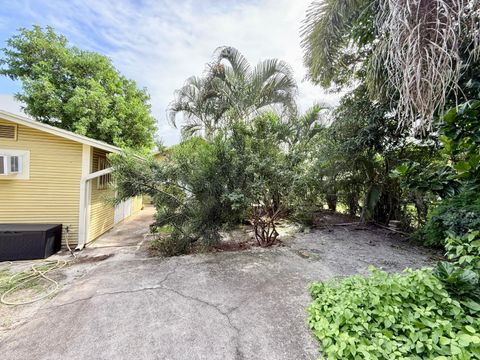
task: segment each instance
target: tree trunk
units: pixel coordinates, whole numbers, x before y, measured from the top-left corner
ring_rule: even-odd
[[[354,192],[350,192],[347,196],[348,209],[350,217],[351,216],[355,216],[357,213],[359,207],[358,202],[358,194]]]
[[[425,223],[427,217],[428,211],[428,205],[424,198],[422,193],[418,191],[414,191],[413,195],[414,197],[414,201],[416,209],[417,215],[418,224],[421,225]]]
[[[336,212],[337,200],[337,195],[335,194],[327,194],[326,196],[326,200],[329,210]]]
[[[279,234],[276,230],[275,222],[278,218],[280,214],[280,209],[273,211],[272,209],[260,207],[254,207],[253,212],[253,223],[255,235],[255,238],[259,246],[263,247],[267,247],[273,245],[277,240]]]

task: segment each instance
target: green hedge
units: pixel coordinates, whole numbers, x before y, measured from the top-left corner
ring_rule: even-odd
[[[391,275],[372,267],[370,277],[354,276],[338,281],[311,284],[309,288],[313,301],[308,308],[308,323],[315,335],[321,342],[322,352],[327,359],[456,359],[460,360],[480,359],[480,309],[476,303],[469,303],[470,307],[451,298],[441,283],[432,273],[432,269],[407,270],[402,274]]]

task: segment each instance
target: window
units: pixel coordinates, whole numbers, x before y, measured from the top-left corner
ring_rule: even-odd
[[[6,165],[7,156],[3,155],[0,155],[0,175],[6,175],[7,166]]]
[[[0,180],[28,180],[30,177],[29,171],[30,163],[30,150],[6,149],[0,149]]]
[[[97,178],[97,189],[99,190],[103,190],[108,188],[111,181],[111,175],[110,173],[101,176]],[[108,168],[109,166],[107,159],[103,156],[98,157],[97,171],[103,170]]]
[[[10,173],[16,173],[20,172],[20,164],[21,164],[19,156],[10,156]]]
[[[22,157],[18,155],[9,155],[3,154],[1,155],[0,156],[0,175],[15,175],[21,172],[22,168]]]

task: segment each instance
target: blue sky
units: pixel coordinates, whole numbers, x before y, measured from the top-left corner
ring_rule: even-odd
[[[158,133],[168,146],[179,141],[179,131],[167,124],[165,112],[174,92],[190,75],[200,75],[204,69],[205,63],[211,60],[212,53],[218,46],[229,45],[236,47],[253,63],[266,58],[279,58],[291,64],[299,85],[299,106],[304,110],[316,102],[336,103],[338,95],[325,93],[319,88],[303,80],[305,76],[300,45],[299,31],[302,19],[311,0],[202,0],[193,1],[169,0],[73,0],[67,1],[45,0],[0,0],[0,43],[5,47],[5,42],[19,27],[29,27],[33,24],[49,25],[67,37],[73,45],[107,55],[124,75],[136,81],[139,86],[146,87],[151,96],[152,112],[158,122]],[[21,89],[19,84],[5,78],[0,78],[0,108],[12,111],[20,106],[12,101],[12,95]]]

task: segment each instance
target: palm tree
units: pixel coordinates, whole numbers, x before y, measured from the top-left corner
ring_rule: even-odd
[[[313,2],[307,13],[302,32],[305,64],[309,70],[309,75],[312,80],[325,86],[335,83],[348,83],[347,78],[354,72],[368,83],[374,95],[385,93],[396,103],[395,109],[401,122],[423,132],[430,129],[435,114],[442,111],[447,99],[461,94],[459,82],[463,74],[472,64],[480,59],[480,0],[325,0]]]
[[[201,134],[208,138],[218,129],[232,121],[249,121],[265,109],[277,106],[286,114],[291,115],[296,113],[295,97],[297,88],[290,65],[277,59],[270,59],[262,61],[252,68],[244,56],[236,49],[232,47],[221,47],[216,50],[213,63],[208,64],[206,76],[201,78],[195,77],[188,79],[184,86],[176,91],[174,101],[170,104],[168,112],[171,122],[175,125],[176,115],[183,112],[186,122],[182,127],[184,135]]]
[[[217,82],[220,96],[224,98],[229,107],[228,116],[235,120],[248,120],[257,115],[261,110],[274,105],[279,105],[285,113],[290,115],[295,114],[296,110],[295,98],[297,87],[291,68],[286,62],[276,59],[268,59],[260,62],[253,68],[239,51],[232,47],[222,47],[217,49],[215,62],[210,67],[212,76],[222,81]]]
[[[313,137],[328,127],[331,121],[331,114],[332,108],[327,105],[315,104],[305,112],[302,116],[294,117],[288,122],[289,130],[288,142],[289,146],[301,144],[301,146],[307,146]]]
[[[193,76],[187,79],[183,87],[175,91],[175,99],[170,103],[168,111],[169,119],[172,124],[176,127],[176,117],[178,113],[183,113],[186,123],[182,125],[182,132],[184,136],[191,136],[197,134],[202,135],[209,140],[212,137],[226,109],[219,100],[216,91],[212,86],[212,82],[208,79]]]

